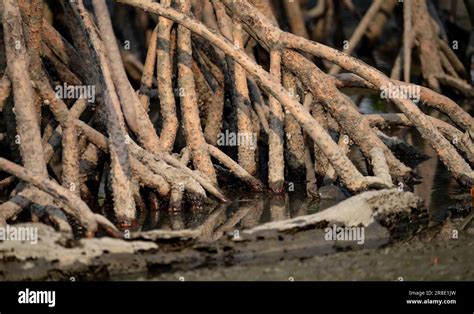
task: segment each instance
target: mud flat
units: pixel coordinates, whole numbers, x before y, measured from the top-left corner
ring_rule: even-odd
[[[247,265],[237,265],[225,268],[221,267],[207,268],[158,275],[151,278],[153,280],[165,280],[169,281],[184,280],[189,281],[252,280],[277,280],[282,281],[293,280],[297,281],[356,280],[385,280],[389,281],[400,280],[410,281],[425,280],[453,280],[470,281],[474,280],[474,269],[472,261],[474,260],[474,229],[470,229],[469,233],[463,234],[457,239],[447,239],[435,241],[429,241],[425,239],[415,239],[398,243],[392,246],[375,250],[366,249],[357,251],[346,251],[323,256],[316,256],[305,259],[285,259],[271,264]],[[150,280],[149,276],[140,278]]]
[[[195,229],[178,231],[156,230],[131,234],[131,239],[115,239],[107,237],[75,240],[45,225],[36,223],[18,224],[17,226],[38,228],[38,243],[14,241],[5,241],[0,243],[0,280],[86,280],[124,278],[126,276],[141,277],[188,271],[198,268],[227,266],[249,264],[259,265],[283,260],[304,259],[351,250],[359,251],[379,248],[399,239],[402,233],[405,238],[424,228],[428,220],[420,199],[411,193],[392,189],[377,191],[365,192],[318,213],[281,221],[268,223],[246,230],[226,233],[216,241],[209,241],[207,225],[205,224]],[[334,224],[342,227],[353,226],[364,227],[364,244],[359,244],[355,241],[341,241],[325,237],[327,228],[333,228]]]

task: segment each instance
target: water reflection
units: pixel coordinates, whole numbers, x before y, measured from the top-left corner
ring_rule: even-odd
[[[339,203],[342,199],[333,193],[329,193],[325,196],[318,199],[311,199],[306,196],[304,188],[278,195],[270,194],[245,194],[233,195],[233,202],[200,209],[192,209],[175,212],[160,210],[151,211],[144,225],[144,230],[158,229],[167,230],[200,229],[201,241],[215,241],[228,233],[234,233],[239,230],[248,229],[264,223],[288,219],[315,213]],[[456,202],[455,196],[463,193],[443,165],[433,157],[416,167],[416,174],[421,177],[421,183],[414,187],[414,193],[423,199],[429,211],[431,218],[434,222],[442,222],[446,217],[448,207]],[[429,156],[434,156],[430,148],[423,144],[417,135],[410,135],[413,145]]]
[[[406,143],[413,146],[420,152],[430,158],[420,164],[414,169],[415,173],[421,179],[420,183],[414,186],[413,192],[422,199],[429,212],[431,220],[436,223],[443,222],[449,214],[448,211],[449,207],[462,200],[464,196],[468,198],[469,189],[460,187],[451,175],[442,162],[440,162],[435,151],[426,143],[418,132],[412,128],[403,128],[390,132],[390,136],[395,135]],[[470,99],[457,102],[461,107],[472,115],[473,111],[474,100]],[[429,108],[425,108],[427,114],[447,122],[445,117],[438,112]],[[391,111],[389,105],[385,104],[384,110]],[[369,113],[377,111],[373,107],[369,110]],[[373,102],[368,105],[373,105]]]
[[[250,195],[244,194],[235,196],[234,200],[230,203],[217,205],[215,208],[207,208],[196,210],[185,210],[177,212],[157,211],[151,213],[144,225],[144,230],[158,229],[167,230],[200,229],[202,241],[215,241],[227,233],[250,228],[268,222],[288,219],[317,212],[328,207],[330,203],[325,200],[321,202],[306,197],[303,189],[300,191],[291,192],[281,195],[259,194]],[[334,204],[339,200],[333,200]]]
[[[178,212],[167,212],[157,207],[150,209],[148,217],[144,225],[144,231],[153,229],[170,230],[199,229],[202,241],[215,241],[227,233],[232,233],[238,230],[251,228],[264,223],[293,218],[314,213],[335,205],[347,196],[334,186],[329,185],[322,187],[319,191],[321,198],[313,199],[307,197],[304,186],[297,187],[294,192],[288,192],[283,195],[238,193],[231,191],[225,194],[233,198],[233,202],[200,209],[184,209]],[[458,202],[460,195],[464,195],[468,191],[460,188],[444,166],[438,159],[430,146],[426,144],[416,130],[403,128],[390,132],[389,136],[396,136],[430,158],[418,165],[415,169],[415,173],[421,178],[421,182],[413,187],[414,193],[422,198],[429,211],[432,221],[441,222],[447,217],[448,207]],[[365,165],[365,160],[357,148],[353,147],[350,157],[362,172]],[[472,102],[467,104],[467,110],[472,109]]]

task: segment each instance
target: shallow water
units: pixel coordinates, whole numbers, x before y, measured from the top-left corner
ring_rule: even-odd
[[[219,205],[215,208],[207,207],[201,209],[154,213],[152,220],[149,216],[145,222],[144,230],[158,229],[171,230],[192,229],[204,226],[208,229],[218,230],[213,239],[217,240],[220,236],[216,235],[243,229],[251,228],[264,223],[292,218],[317,212],[337,204],[351,195],[346,191],[332,188],[321,190],[322,197],[318,199],[307,198],[304,184],[296,184],[293,189],[289,190],[283,195],[276,195],[264,193],[255,193],[232,190],[226,191],[226,195],[232,199],[232,203]],[[430,158],[415,167],[415,175],[419,177],[420,183],[404,189],[410,190],[423,199],[433,222],[440,223],[450,214],[448,209],[461,203],[467,198],[468,189],[459,187],[455,180],[453,180],[445,167],[438,159],[435,153],[423,140],[416,130],[399,129],[388,135],[395,135],[416,148],[418,152],[426,155]],[[389,106],[381,108],[379,103],[375,104],[374,97],[367,97],[361,101],[361,111],[368,113],[390,110]],[[473,101],[465,101],[460,104],[468,111],[472,110]],[[361,155],[353,154],[350,158],[356,158],[359,164],[366,164]]]
[[[150,225],[150,220],[146,221],[144,230],[156,229],[167,230],[176,230],[202,228],[207,236],[202,237],[206,241],[216,241],[226,234],[234,233],[239,230],[248,229],[268,222],[288,219],[315,213],[337,204],[341,201],[341,198],[324,197],[319,199],[312,199],[307,197],[302,186],[298,186],[297,190],[280,195],[240,193],[232,195],[227,192],[228,196],[233,197],[233,202],[226,204],[221,204],[214,208],[206,208],[195,210],[185,210],[178,212],[160,212],[159,217],[155,225]],[[442,223],[447,217],[452,216],[449,209],[457,206],[461,207],[465,206],[468,190],[459,188],[455,181],[451,179],[449,174],[443,165],[433,158],[421,164],[416,171],[421,178],[421,183],[414,187],[414,193],[423,199],[433,223]]]
[[[474,270],[472,266],[473,227],[456,239],[438,239],[428,234],[430,230],[414,238],[389,244],[381,249],[366,249],[312,257],[306,260],[288,258],[280,258],[272,262],[266,261],[228,267],[215,267],[172,273],[138,277],[133,279],[152,280],[287,280],[292,277],[296,280],[400,280],[473,280]],[[232,203],[205,210],[163,214],[156,227],[170,230],[203,227],[205,241],[215,241],[225,235],[234,233],[238,230],[254,227],[267,222],[292,218],[317,212],[341,202],[341,198],[334,198],[330,191],[320,199],[307,199],[303,186],[297,186],[294,191],[289,191],[284,195],[280,196],[265,194],[235,193],[227,192],[228,196],[234,198]],[[424,200],[432,225],[442,224],[448,217],[458,225],[471,209],[467,188],[460,188],[433,151],[414,130],[395,130],[395,134],[422,153],[430,157],[415,168],[415,173],[420,179],[420,183],[414,186],[413,192]],[[373,112],[381,108],[370,108],[373,103],[370,99],[362,103],[364,111]],[[473,101],[465,101],[461,105],[472,113]]]

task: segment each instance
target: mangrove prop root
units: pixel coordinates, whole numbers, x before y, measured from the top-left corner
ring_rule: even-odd
[[[367,190],[392,188],[401,182],[412,182],[413,170],[402,162],[385,132],[392,127],[415,128],[432,148],[454,178],[463,185],[471,187],[474,182],[474,121],[468,112],[441,92],[448,88],[465,97],[474,97],[473,87],[466,81],[468,72],[432,17],[426,0],[406,1],[395,11],[398,2],[375,0],[353,28],[345,46],[339,51],[320,42],[335,44],[339,8],[331,1],[321,1],[310,11],[304,11],[305,1],[285,1],[277,9],[270,0],[172,1],[118,0],[119,6],[100,0],[91,0],[92,10],[81,0],[61,3],[62,8],[50,19],[47,0],[3,0],[2,19],[5,53],[1,53],[0,110],[0,164],[0,225],[30,218],[19,213],[30,208],[33,221],[37,218],[69,235],[79,231],[72,221],[82,226],[86,236],[93,236],[100,226],[111,237],[124,237],[120,231],[157,225],[163,209],[172,211],[170,230],[184,227],[183,211],[209,206],[216,200],[223,203],[229,201],[225,188],[237,184],[243,189],[281,194],[298,182],[304,183],[308,197],[318,197],[318,188],[334,184],[355,195]],[[397,20],[400,39],[391,77],[358,59],[365,45],[374,46],[391,14],[403,14]],[[202,239],[216,240],[239,225],[256,226],[264,203],[254,208],[246,205],[226,222],[220,206],[206,219]],[[384,101],[395,104],[396,113],[366,114],[357,107],[366,96],[361,89],[376,91]],[[272,220],[287,219],[285,195],[275,195],[270,202]],[[385,93],[390,88],[416,90],[419,102]],[[367,168],[360,171],[350,152],[357,149]],[[354,3],[344,0],[341,6],[358,16]],[[74,96],[60,96],[59,91],[69,86]],[[379,57],[373,52],[373,61],[377,66]],[[422,82],[427,88],[409,82]]]

